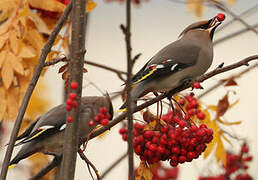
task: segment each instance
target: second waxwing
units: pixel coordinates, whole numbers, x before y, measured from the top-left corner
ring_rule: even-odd
[[[213,18],[209,20],[200,21],[192,24],[185,28],[179,36],[178,40],[168,45],[155,54],[136,74],[132,79],[131,88],[132,86],[131,95],[132,99],[135,103],[139,97],[141,97],[152,91],[163,92],[168,91],[178,87],[185,83],[189,83],[206,72],[211,65],[213,60],[213,46],[212,42],[215,30],[222,22],[225,18],[225,14],[220,13]],[[126,102],[121,106],[119,111],[126,111]]]
[[[15,157],[11,160],[9,164],[9,168],[13,167],[20,161],[30,156],[35,153],[39,152],[50,155],[59,156],[61,155],[63,150],[63,146],[65,142],[64,136],[64,132],[66,125],[66,104],[62,104],[51,109],[46,113],[37,118],[21,135],[17,137],[16,141],[21,140],[15,146],[22,145],[21,149],[19,151]],[[99,113],[100,109],[106,109],[107,117],[110,121],[113,116],[113,107],[110,99],[108,95],[99,97],[95,96],[81,97],[80,116],[80,123],[79,127],[80,135],[80,139],[86,139],[89,133],[96,126],[89,126],[89,121],[94,119],[95,116]]]

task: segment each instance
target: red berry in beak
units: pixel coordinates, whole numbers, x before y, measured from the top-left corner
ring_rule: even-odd
[[[218,13],[216,17],[217,17],[217,18],[220,22],[224,20],[225,18],[225,14],[222,13]]]

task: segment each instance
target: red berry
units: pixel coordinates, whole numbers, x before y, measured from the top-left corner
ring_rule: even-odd
[[[71,89],[75,89],[74,90],[78,88],[78,83],[76,82],[71,82],[70,85]]]
[[[176,154],[179,154],[180,152],[180,148],[176,147],[172,147],[171,151]]]
[[[126,141],[127,141],[127,134],[123,134],[122,137],[123,140]]]
[[[77,101],[72,101],[72,106],[74,107],[78,107],[78,105]]]
[[[180,105],[184,105],[185,103],[185,99],[181,98],[180,97],[179,103]]]
[[[72,98],[71,100],[70,98],[66,100],[66,104],[71,106],[72,104]]]
[[[219,21],[223,21],[225,18],[225,14],[221,13],[218,13],[217,16],[216,16]]]
[[[67,111],[71,111],[72,110],[72,106],[68,105],[67,104],[66,109]]]
[[[100,120],[98,115],[97,115],[94,117],[94,121],[97,122]]]
[[[101,107],[99,110],[100,113],[104,114],[108,113],[108,111],[106,107]]]
[[[179,163],[184,163],[186,161],[186,157],[181,155],[181,157],[180,155],[178,159]]]
[[[193,85],[193,86],[195,89],[199,89],[202,88],[200,84],[200,82],[195,82]]]
[[[90,127],[95,125],[95,122],[92,120],[88,122],[88,124]]]
[[[170,161],[170,165],[174,167],[176,167],[178,164],[178,162],[174,161]]]
[[[180,121],[178,122],[180,123],[178,123],[181,128],[184,128],[186,126],[186,122],[182,120]]]
[[[187,158],[192,159],[195,157],[195,153],[193,152],[188,152],[187,154]]]
[[[148,130],[144,132],[144,137],[147,138],[152,138],[150,137],[154,136],[155,132],[154,134],[154,131]]]
[[[206,113],[200,112],[198,113],[197,114],[197,118],[201,120],[204,120],[206,115],[204,114]]]
[[[249,150],[246,144],[242,145],[242,147],[241,152],[246,153],[250,152],[249,151]]]
[[[67,122],[70,123],[73,121],[72,117],[70,116],[67,117]]]
[[[109,121],[108,119],[102,119],[101,121],[100,119],[100,124],[104,126],[108,125]]]
[[[74,99],[77,97],[77,94],[73,92],[69,94],[69,99],[73,100]]]
[[[150,150],[154,152],[157,150],[157,145],[155,144],[151,144],[149,147]]]
[[[206,129],[207,128],[206,124],[201,124],[200,127],[202,129]]]
[[[128,132],[127,131],[123,126],[122,128],[120,128],[119,132],[121,135]]]

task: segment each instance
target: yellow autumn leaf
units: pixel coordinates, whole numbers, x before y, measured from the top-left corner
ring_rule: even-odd
[[[86,9],[86,13],[87,13],[93,10],[97,5],[97,3],[93,1],[89,0],[87,0]]]
[[[0,3],[0,12],[1,10],[0,17],[0,22],[1,22],[5,20],[10,16],[13,11],[17,6],[17,2],[16,1],[6,0],[1,0]]]
[[[145,162],[146,161],[141,161],[139,166],[137,170],[137,175],[138,173],[137,177],[144,180],[152,180],[153,176],[153,175],[150,169]]]
[[[237,125],[241,124],[242,121],[228,122],[222,120],[218,117],[216,120],[221,123],[221,124],[230,126],[231,125]]]
[[[204,159],[205,159],[209,156],[213,149],[215,144],[217,143],[217,138],[219,134],[218,133],[218,126],[216,122],[217,121],[212,120],[214,121],[209,122],[211,123],[206,125],[213,130],[213,137],[214,137],[212,141],[208,144],[206,149],[204,153]]]
[[[233,145],[229,139],[223,134],[225,133],[221,133],[221,137],[226,141],[232,146],[233,146]]]
[[[31,47],[33,47],[38,52],[37,54],[39,55],[44,45],[44,40],[41,34],[40,34],[36,31],[38,30],[33,29],[29,30],[26,34],[26,35],[25,39],[30,43]]]
[[[17,34],[15,31],[12,31],[8,34],[10,34],[9,37],[9,44],[12,51],[13,52],[16,54],[18,53],[19,45],[20,42],[18,41]]]
[[[6,42],[8,38],[9,34],[7,33],[3,33],[5,34],[0,35],[0,49],[2,49]]]
[[[0,68],[1,68],[5,60],[7,53],[7,51],[6,50],[2,50],[1,52],[0,50]]]
[[[19,103],[19,101],[17,101],[17,98],[19,94],[19,88],[15,87],[11,87],[8,91],[7,100],[7,109],[8,115],[7,119],[11,120],[15,120],[16,117],[18,113]]]
[[[34,8],[42,9],[42,10],[54,12],[60,12],[60,13],[64,11],[65,7],[66,7],[65,4],[62,3],[56,0],[29,0],[29,4]]]
[[[5,59],[5,61],[3,63],[1,71],[2,80],[5,88],[8,89],[10,87],[14,77],[14,74],[13,69],[11,63],[8,59]],[[8,58],[8,55],[7,56]]]
[[[238,98],[235,102],[229,105],[229,109],[231,109],[233,107],[237,104],[239,104],[237,103],[241,100],[239,99]]]
[[[5,113],[6,111],[7,106],[7,102],[5,96],[5,90],[2,88],[0,88],[0,97],[1,101],[0,112],[0,121],[2,121]]]
[[[7,58],[8,62],[9,60],[11,64],[14,71],[22,75],[24,74],[24,69],[22,63],[21,64],[22,59],[18,57],[16,57],[13,53],[9,52]]]
[[[35,25],[39,33],[50,34],[51,32],[48,27],[46,23],[37,15],[39,14],[34,13],[30,13],[28,17]]]
[[[26,43],[22,43],[20,52],[19,52],[18,56],[22,58],[33,58],[37,55],[35,49],[34,50],[31,46],[24,44]]]
[[[209,105],[208,107],[210,110],[217,111],[217,106],[213,105]]]
[[[226,163],[226,152],[222,141],[220,137],[218,137],[217,144],[217,146],[215,154],[217,161],[217,162],[221,161],[225,167]]]
[[[155,128],[157,123],[155,119],[154,121],[153,121],[149,123],[145,126],[144,130],[154,130]]]

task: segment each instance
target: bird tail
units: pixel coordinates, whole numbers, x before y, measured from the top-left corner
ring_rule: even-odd
[[[126,105],[126,101],[119,109],[117,112],[123,112],[127,111]]]

